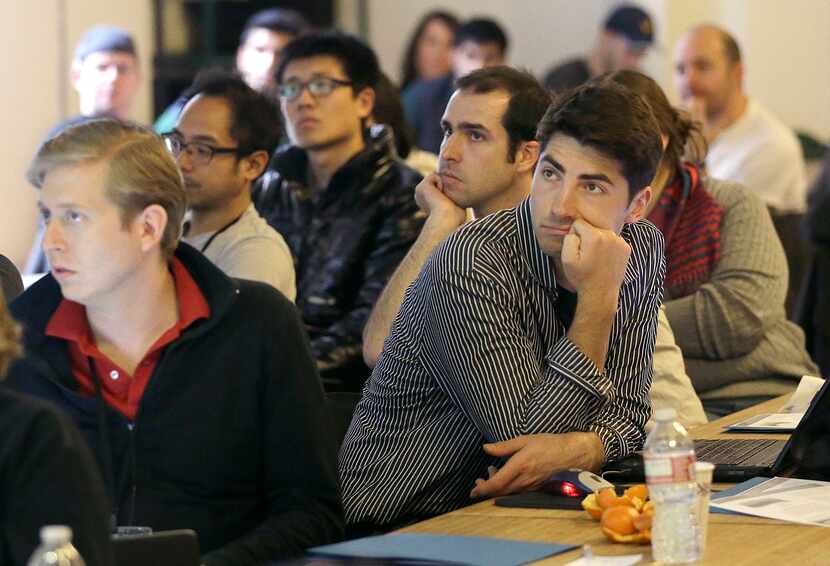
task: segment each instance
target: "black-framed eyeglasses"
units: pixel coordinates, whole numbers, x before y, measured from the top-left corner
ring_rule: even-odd
[[[277,90],[278,95],[282,100],[291,101],[299,97],[303,91],[307,88],[310,94],[315,97],[325,97],[329,95],[337,88],[354,85],[352,81],[347,81],[324,76],[321,76],[312,78],[308,81],[289,81],[278,85]]]
[[[216,147],[200,142],[195,142],[187,143],[178,134],[167,134],[163,136],[166,147],[177,160],[183,152],[187,152],[189,157],[195,165],[208,165],[216,154],[234,154],[239,155],[241,151],[241,147],[228,148],[230,147]]]

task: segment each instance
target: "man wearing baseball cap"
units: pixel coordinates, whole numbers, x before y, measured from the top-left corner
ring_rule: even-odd
[[[134,40],[127,31],[119,27],[107,25],[97,25],[87,30],[76,45],[70,73],[70,79],[79,97],[80,114],[63,119],[46,134],[46,139],[53,138],[69,127],[95,118],[108,117],[124,120],[128,119],[143,77]],[[23,271],[27,274],[45,273],[49,268],[42,247],[44,228],[41,224],[37,232]]]
[[[76,46],[71,73],[71,80],[80,98],[80,112],[83,116],[92,117],[108,116],[127,120],[141,81],[141,71],[133,38],[124,30],[118,27],[101,25],[89,29]]]
[[[543,83],[546,88],[553,91],[560,91],[577,86],[600,74],[625,69],[633,69],[638,70],[643,57],[654,41],[654,25],[650,15],[637,6],[626,4],[618,7],[609,14],[593,49],[585,56],[566,61],[550,70],[545,76]]]

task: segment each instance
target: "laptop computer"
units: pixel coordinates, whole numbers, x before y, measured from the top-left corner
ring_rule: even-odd
[[[119,566],[200,566],[201,558],[197,536],[193,530],[174,530],[170,531],[161,531],[150,534],[118,536],[112,538],[112,544],[115,562]]]
[[[715,482],[738,482],[757,476],[783,476],[830,481],[830,380],[827,380],[815,396],[800,422],[788,440],[748,439],[695,440],[696,460],[715,463],[713,478]],[[602,475],[605,479],[617,483],[628,481],[644,481],[644,473],[641,452],[605,465]]]

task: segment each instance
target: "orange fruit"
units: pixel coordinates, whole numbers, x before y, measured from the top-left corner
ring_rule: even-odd
[[[648,499],[648,495],[649,495],[647,486],[644,484],[637,484],[625,490],[624,495],[630,499],[637,498],[644,502]]]
[[[598,504],[602,509],[606,509],[619,506],[623,506],[634,507],[635,505],[633,501],[625,497],[621,497],[617,496],[615,490],[612,488],[605,488],[596,493],[596,499]]]
[[[595,493],[591,493],[584,498],[581,503],[582,506],[592,519],[600,520],[603,510],[599,505]]]
[[[644,513],[640,514],[635,518],[633,520],[634,527],[641,532],[650,531],[652,524],[653,512],[651,513]]]
[[[618,506],[605,509],[602,515],[601,522],[601,526],[604,532],[607,530],[620,535],[627,535],[634,534],[637,530],[634,524],[634,520],[639,517],[639,513],[633,508],[628,506]]]
[[[603,529],[604,533],[612,542],[626,544],[648,544],[651,540],[650,535],[650,531],[639,532],[629,535],[620,535]]]
[[[606,509],[603,513],[601,521],[601,529],[608,539],[616,543],[641,544],[650,542],[651,515],[643,515],[631,506],[618,506]]]

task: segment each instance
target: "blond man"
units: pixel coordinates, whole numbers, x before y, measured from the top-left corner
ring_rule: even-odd
[[[191,528],[198,533],[205,565],[256,564],[297,554],[306,547],[338,538],[342,524],[334,464],[334,448],[324,425],[323,396],[305,336],[292,304],[269,285],[230,279],[192,247],[177,243],[186,200],[182,179],[174,160],[159,137],[141,127],[104,118],[70,128],[38,149],[28,176],[37,189],[46,228],[44,246],[52,271],[17,300],[12,311],[24,323],[27,355],[8,379],[11,386],[57,403],[76,420],[96,454],[110,497],[114,521],[119,525],[149,526],[156,530]]]

